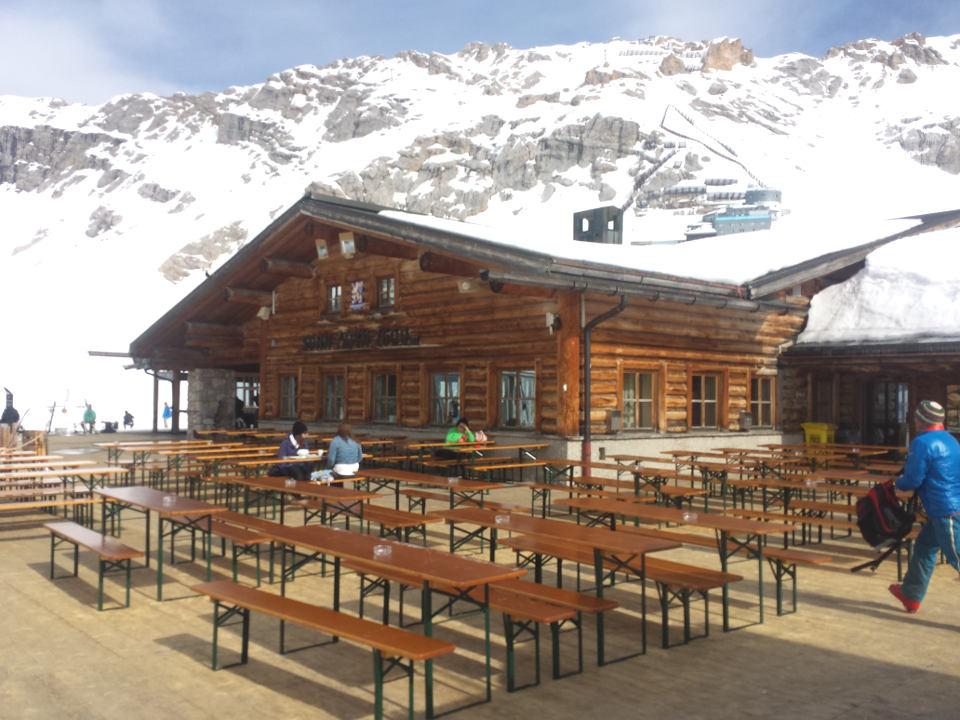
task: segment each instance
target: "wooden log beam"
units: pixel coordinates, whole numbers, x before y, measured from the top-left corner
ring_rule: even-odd
[[[198,335],[190,335],[185,340],[185,347],[200,347],[207,348],[211,350],[224,350],[240,348],[243,344],[240,337],[233,338],[221,336]]]
[[[224,299],[228,302],[241,302],[251,304],[264,305],[268,305],[272,304],[273,296],[272,292],[257,290],[247,288],[227,287],[224,290]]]
[[[362,253],[377,255],[402,259],[413,260],[417,259],[419,252],[418,248],[412,246],[408,246],[382,239],[362,235],[357,238],[357,250]]]
[[[314,273],[314,267],[309,263],[288,260],[281,258],[272,258],[268,257],[261,260],[261,268],[263,272],[267,272],[284,275],[289,277],[312,278]]]
[[[579,434],[581,385],[580,380],[581,353],[580,312],[578,294],[566,292],[559,295],[557,316],[560,320],[560,327],[557,331],[557,354],[558,358],[557,377],[558,404],[557,431],[561,436],[571,436]]]
[[[186,324],[186,332],[190,335],[202,335],[221,336],[242,335],[242,329],[241,325],[189,321]]]
[[[558,290],[555,288],[549,288],[530,285],[522,285],[509,283],[505,283],[498,281],[490,281],[489,286],[491,291],[498,294],[509,295],[515,295],[545,298],[550,299],[556,297]]]
[[[482,268],[471,263],[430,252],[424,252],[420,257],[420,269],[426,272],[438,273],[468,277],[479,277]]]

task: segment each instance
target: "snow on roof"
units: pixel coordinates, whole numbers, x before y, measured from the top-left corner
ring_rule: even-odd
[[[413,224],[570,260],[607,264],[612,267],[659,273],[698,280],[739,285],[772,271],[795,265],[835,251],[856,247],[906,230],[919,224],[917,219],[888,219],[872,220],[852,217],[840,218],[830,222],[825,232],[823,218],[785,216],[769,230],[704,238],[692,241],[644,245],[591,243],[573,240],[572,216],[562,218],[563,227],[546,227],[542,220],[534,224],[516,223],[509,229],[395,211],[382,211],[380,215]],[[629,242],[629,233],[623,241]]]
[[[867,257],[865,268],[848,280],[823,290],[813,298],[806,327],[798,339],[798,344],[828,343],[849,345],[873,342],[929,342],[960,341],[960,273],[956,267],[960,255],[960,228],[952,228],[900,239],[879,248]]]

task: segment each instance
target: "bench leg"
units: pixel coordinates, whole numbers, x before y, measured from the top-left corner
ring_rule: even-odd
[[[105,569],[104,559],[100,558],[98,565],[98,611],[103,611],[103,580]]]
[[[507,659],[507,691],[511,692],[538,685],[540,681],[540,657],[539,624],[535,621],[516,621],[508,613],[503,613],[504,636],[506,641]],[[528,634],[534,641],[535,670],[533,681],[521,686],[516,685],[515,678],[516,667],[515,658],[515,640],[524,634]],[[554,657],[556,658],[558,642],[554,633]]]
[[[237,606],[225,606],[218,600],[214,600],[212,654],[211,668],[216,670],[237,665],[246,664],[248,656],[250,610]],[[242,639],[241,658],[239,662],[230,665],[218,666],[218,631],[220,627],[225,625],[238,613],[242,618]]]
[[[777,595],[776,602],[778,616],[789,614],[796,612],[798,600],[797,585],[797,564],[787,564],[779,558],[767,558],[776,582],[776,591]],[[789,576],[792,581],[792,610],[784,612],[782,595],[783,593],[783,578]]]
[[[583,669],[582,630],[582,614],[579,610],[575,618],[567,621],[562,621],[558,623],[551,623],[551,627],[553,660],[552,668],[553,672],[553,678],[557,679],[581,673]],[[567,622],[572,623],[575,627],[577,634],[577,639],[578,661],[577,670],[564,673],[560,672],[559,659],[560,650],[559,645],[559,637],[562,626]]]

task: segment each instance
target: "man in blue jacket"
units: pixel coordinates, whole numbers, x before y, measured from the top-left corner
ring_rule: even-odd
[[[948,562],[960,573],[960,445],[954,437],[944,429],[945,410],[938,402],[926,400],[919,404],[914,417],[914,425],[918,434],[911,443],[903,473],[896,483],[899,490],[916,490],[927,516],[927,520],[916,539],[907,572],[901,584],[891,584],[889,590],[901,602],[907,613],[916,613],[923,598],[936,563],[938,551],[942,551]]]

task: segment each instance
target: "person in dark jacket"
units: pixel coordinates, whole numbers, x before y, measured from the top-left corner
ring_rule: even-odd
[[[296,421],[292,427],[291,433],[282,441],[278,450],[278,458],[296,457],[303,451],[309,452],[309,446],[306,438],[307,430],[306,424],[301,421]],[[297,463],[279,463],[271,467],[269,474],[275,476],[285,476],[305,481],[309,480],[313,467],[313,463],[307,462],[299,462]]]
[[[0,418],[0,424],[12,426],[19,422],[20,416],[18,411],[11,405],[7,405],[4,409],[2,415]]]
[[[945,410],[938,402],[926,400],[919,404],[914,416],[914,425],[918,434],[911,442],[904,471],[895,484],[899,490],[916,490],[927,516],[927,520],[916,539],[908,568],[902,583],[889,585],[889,590],[902,604],[907,613],[916,613],[924,597],[940,551],[953,567],[960,572],[960,443],[944,429]]]

